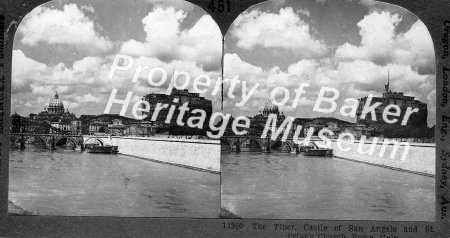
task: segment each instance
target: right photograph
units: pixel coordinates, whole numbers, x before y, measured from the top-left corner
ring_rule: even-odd
[[[402,7],[370,0],[342,0],[338,1],[316,0],[286,1],[270,1],[255,5],[245,11],[233,22],[225,36],[223,67],[223,114],[229,116],[216,123],[228,124],[221,140],[221,218],[300,219],[415,221],[435,221],[435,174],[436,152],[435,144],[436,98],[435,54],[432,39],[424,23],[415,15]]]

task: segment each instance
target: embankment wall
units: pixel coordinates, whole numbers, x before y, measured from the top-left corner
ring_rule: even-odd
[[[435,176],[436,151],[435,144],[414,143],[410,143],[410,148],[406,158],[402,161],[402,155],[404,151],[404,146],[400,146],[395,154],[394,159],[390,158],[394,146],[391,144],[387,145],[386,149],[383,155],[380,158],[380,152],[382,149],[382,141],[373,144],[374,148],[372,155],[366,154],[362,154],[358,151],[358,147],[360,146],[360,151],[369,151],[372,145],[372,141],[367,141],[359,145],[360,141],[356,141],[352,143],[349,141],[339,141],[334,140],[331,145],[334,155],[339,158],[385,167],[431,176]],[[351,149],[347,151],[344,151],[338,148],[338,141],[344,149]]]
[[[120,154],[128,155],[138,157],[145,159],[177,165],[194,169],[204,170],[217,173],[220,172],[220,141],[212,140],[181,139],[167,138],[135,137],[130,137],[112,136],[110,141],[112,145],[117,145]]]

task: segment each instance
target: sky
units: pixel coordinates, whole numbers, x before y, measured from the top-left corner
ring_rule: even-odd
[[[225,36],[223,76],[231,78],[237,75],[250,87],[256,83],[262,84],[243,107],[234,106],[241,98],[241,84],[236,87],[234,100],[225,95],[230,85],[225,85],[224,112],[239,115],[254,116],[269,99],[270,91],[276,87],[286,87],[290,92],[291,96],[287,104],[280,109],[288,115],[296,117],[330,116],[350,121],[355,119],[339,115],[339,108],[344,105],[344,98],[360,98],[370,93],[379,96],[383,92],[389,70],[391,90],[402,92],[428,104],[429,124],[435,124],[435,68],[433,44],[425,26],[415,15],[400,7],[368,0],[308,0],[298,1],[281,0],[261,3],[248,9],[235,20]],[[147,93],[166,91],[167,83],[159,87],[151,86],[147,81],[148,70],[143,70],[136,83],[130,82],[138,64],[164,68],[170,75],[173,70],[186,71],[193,78],[199,75],[209,75],[213,86],[221,72],[222,38],[219,28],[212,18],[196,5],[180,0],[140,0],[132,1],[110,0],[65,0],[46,3],[35,9],[24,18],[17,30],[14,41],[12,77],[12,111],[24,116],[42,111],[57,91],[66,108],[78,115],[103,113],[112,90],[118,89],[117,99],[125,99],[128,90],[134,93],[127,112],[128,117],[134,103]],[[338,107],[335,113],[318,113],[311,110],[322,86],[332,87],[339,90]],[[107,76],[116,54],[125,54],[133,57],[134,65],[129,71],[117,71],[111,80]],[[291,107],[294,91],[302,82],[311,84],[295,109]],[[212,96],[210,91],[201,95],[213,100],[216,112],[221,104],[219,96]],[[122,107],[115,105],[109,113],[118,113]]]
[[[283,87],[289,90],[289,99],[285,105],[279,107],[286,115],[305,118],[318,117],[334,117],[353,122],[356,118],[340,115],[340,108],[345,105],[345,98],[360,98],[368,95],[381,96],[389,74],[391,90],[404,93],[428,104],[428,125],[435,125],[435,64],[432,40],[424,24],[413,14],[398,6],[366,0],[362,1],[343,0],[339,1],[314,0],[296,1],[284,0],[266,2],[250,7],[236,19],[225,36],[224,77],[231,78],[239,75],[239,80],[245,80],[249,89],[258,82],[260,85],[245,106],[237,107],[236,103],[242,101],[240,84],[235,90],[236,98],[229,98],[226,93],[230,86],[225,87],[224,111],[236,115],[252,116],[258,113],[270,99],[270,92],[276,87]],[[332,87],[339,91],[336,110],[331,113],[314,112],[313,108],[322,87]],[[301,97],[296,107],[291,107],[296,89],[303,83],[309,83],[305,95]],[[284,93],[280,92],[274,97],[279,101],[283,99]],[[323,103],[321,108],[330,108],[329,104]],[[327,98],[333,96],[326,93]]]
[[[67,109],[79,116],[83,114],[103,114],[113,89],[118,89],[116,98],[123,100],[130,90],[133,94],[126,116],[131,116],[132,105],[146,94],[154,92],[165,92],[173,70],[188,72],[192,78],[201,75],[208,75],[214,82],[221,74],[222,36],[215,21],[200,8],[190,3],[183,1],[140,0],[132,1],[106,0],[76,1],[53,1],[37,7],[24,18],[17,30],[14,41],[12,76],[12,111],[24,116],[42,111],[57,91]],[[112,80],[107,77],[117,53],[133,57],[133,67],[126,71],[116,71]],[[168,74],[168,82],[159,87],[151,86],[147,80],[149,70],[161,66]],[[142,71],[136,83],[131,81],[139,63],[149,68]],[[204,94],[208,99],[213,100],[213,105],[220,105],[220,97]],[[122,105],[115,105],[109,113],[119,113]],[[155,79],[160,78],[162,74],[156,73]]]

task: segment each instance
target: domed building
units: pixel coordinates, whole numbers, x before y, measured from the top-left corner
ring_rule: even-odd
[[[54,97],[50,102],[46,108],[43,109],[48,112],[50,115],[54,115],[63,114],[64,112],[64,106],[63,102],[59,99],[59,96],[57,92],[56,92]]]
[[[277,118],[277,128],[283,122],[286,117],[285,117],[284,113],[280,111],[278,106],[274,104],[269,100],[264,105],[259,113],[253,117],[249,118],[251,121],[250,134],[258,134],[260,135],[262,131],[263,131],[267,121],[270,114],[275,114]]]
[[[67,124],[72,120],[76,119],[76,116],[72,113],[69,112],[67,108],[65,110],[63,101],[59,99],[59,95],[56,91],[54,98],[50,100],[48,105],[44,108],[44,111],[40,112],[36,117],[36,119],[46,121],[50,123],[55,122],[62,122],[66,124]],[[63,127],[66,128],[67,126]]]
[[[260,115],[261,113],[264,117],[268,117],[271,114],[276,114],[278,117],[280,113],[278,106],[274,104],[270,101],[268,101],[262,109],[262,111],[260,111]]]

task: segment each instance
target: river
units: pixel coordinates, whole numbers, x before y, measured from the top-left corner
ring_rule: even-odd
[[[17,205],[28,211],[38,215],[105,216],[146,217],[184,217],[217,218],[220,206],[220,175],[197,171],[176,166],[158,163],[121,155],[93,154],[85,152],[63,149],[58,149],[54,151],[34,148],[27,148],[23,150],[11,149],[10,154],[9,199]]]
[[[311,157],[286,153],[242,153],[222,152],[221,160],[222,182],[222,207],[244,218],[308,219],[365,220],[422,221],[435,221],[435,178],[428,177],[335,158]]]

